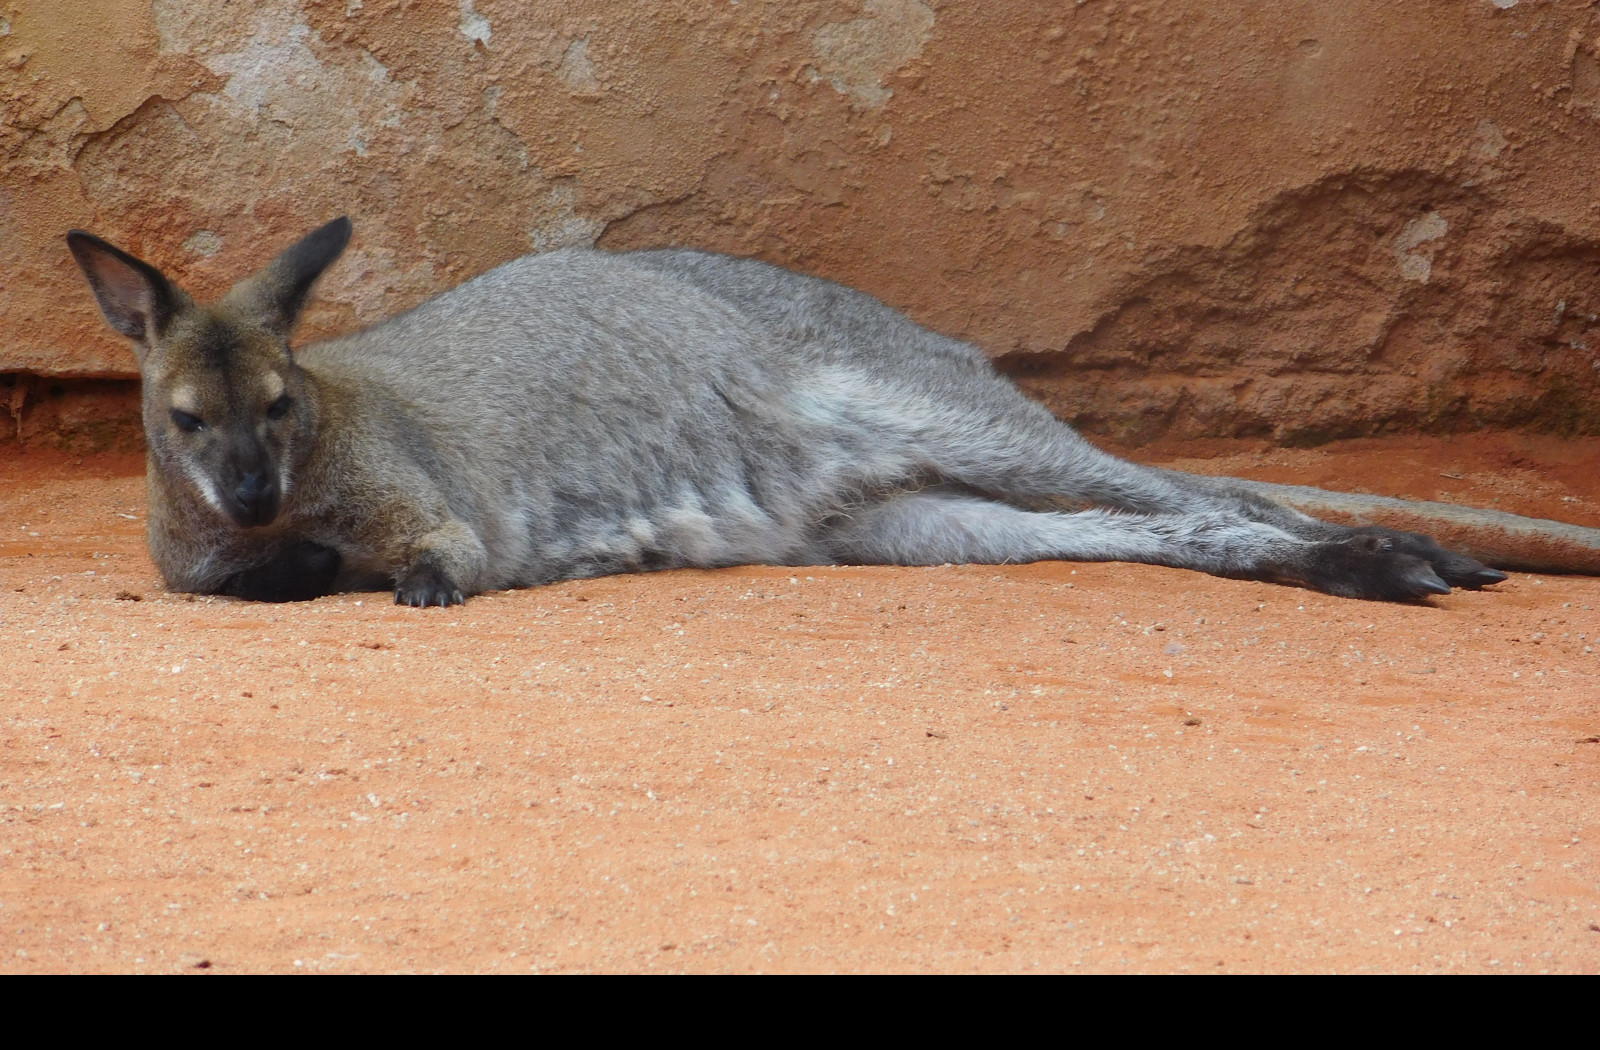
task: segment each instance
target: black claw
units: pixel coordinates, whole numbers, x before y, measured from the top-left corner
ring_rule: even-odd
[[[1450,584],[1440,577],[1429,563],[1415,556],[1389,554],[1384,556],[1393,579],[1387,585],[1379,584],[1380,589],[1387,592],[1381,595],[1391,600],[1420,601],[1434,595],[1446,595],[1452,592]]]
[[[1467,556],[1441,550],[1429,560],[1441,578],[1454,585],[1474,589],[1506,579],[1505,574],[1490,568]]]
[[[1428,571],[1424,574],[1419,574],[1412,579],[1416,587],[1424,593],[1428,593],[1444,595],[1452,592],[1451,586],[1432,572]]]
[[[1508,574],[1500,570],[1484,567],[1470,574],[1466,578],[1455,581],[1461,586],[1468,589],[1477,589],[1502,582],[1509,578]]]

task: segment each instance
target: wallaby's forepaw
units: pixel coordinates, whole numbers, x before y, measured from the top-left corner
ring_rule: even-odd
[[[313,599],[331,593],[342,562],[340,553],[332,548],[304,540],[296,540],[285,544],[264,564],[235,574],[223,583],[220,593],[249,600],[272,602],[300,601]]]
[[[1447,584],[1474,590],[1503,581],[1508,578],[1504,572],[1485,566],[1472,557],[1449,550],[1427,535],[1375,527],[1363,527],[1354,530],[1352,537],[1374,549],[1388,550],[1420,558],[1428,562],[1437,576]]]
[[[397,583],[395,594],[395,604],[421,608],[432,606],[446,607],[456,604],[465,604],[465,594],[450,576],[425,557],[404,574]]]
[[[1415,555],[1391,550],[1380,540],[1358,536],[1350,541],[1320,544],[1305,583],[1319,590],[1339,596],[1372,600],[1416,602],[1435,595],[1450,594],[1451,588],[1429,561]]]

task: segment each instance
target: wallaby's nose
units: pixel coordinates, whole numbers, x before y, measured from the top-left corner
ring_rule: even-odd
[[[239,512],[236,517],[242,525],[263,525],[268,523],[277,515],[278,493],[275,480],[264,472],[256,472],[246,476],[236,489],[234,496]]]

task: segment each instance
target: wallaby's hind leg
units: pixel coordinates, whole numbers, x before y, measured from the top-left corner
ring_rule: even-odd
[[[1095,510],[1073,513],[1031,511],[973,496],[935,489],[902,494],[830,521],[818,531],[812,551],[820,562],[885,564],[1000,563],[1046,560],[1129,561],[1199,570],[1217,575],[1301,584],[1341,596],[1389,600],[1416,600],[1450,590],[1421,558],[1385,550],[1371,543],[1303,540],[1273,526],[1224,512],[1154,515]]]
[[[1432,583],[1477,588],[1503,580],[1506,575],[1444,548],[1427,536],[1384,529],[1347,527],[1315,519],[1244,488],[1231,479],[1203,477],[1129,463],[1097,449],[1039,405],[1026,399],[999,375],[941,389],[924,386],[862,401],[862,409],[879,425],[902,434],[923,473],[1023,508],[1057,504],[1102,506],[1149,516],[1219,516],[1226,521],[1261,525],[1325,551],[1322,560],[1302,565],[1285,563],[1274,574],[1239,568],[1205,570],[1298,582],[1339,594],[1391,591],[1410,597],[1418,584],[1407,560],[1392,564],[1402,577],[1389,584],[1346,585],[1340,579],[1382,571],[1379,562],[1365,567],[1342,563],[1346,550],[1364,551],[1355,558],[1380,555],[1403,556],[1431,568]],[[1118,558],[1177,565],[1185,562],[1114,554]],[[1092,554],[1058,556],[1094,560]]]

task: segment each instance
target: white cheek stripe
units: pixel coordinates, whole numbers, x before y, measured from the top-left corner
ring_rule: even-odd
[[[285,441],[280,453],[278,464],[278,485],[280,506],[286,505],[289,496],[291,485],[290,466],[294,450],[293,436],[289,436]]]
[[[193,462],[186,462],[184,466],[184,473],[195,487],[208,505],[219,514],[225,514],[223,503],[210,481]]]

